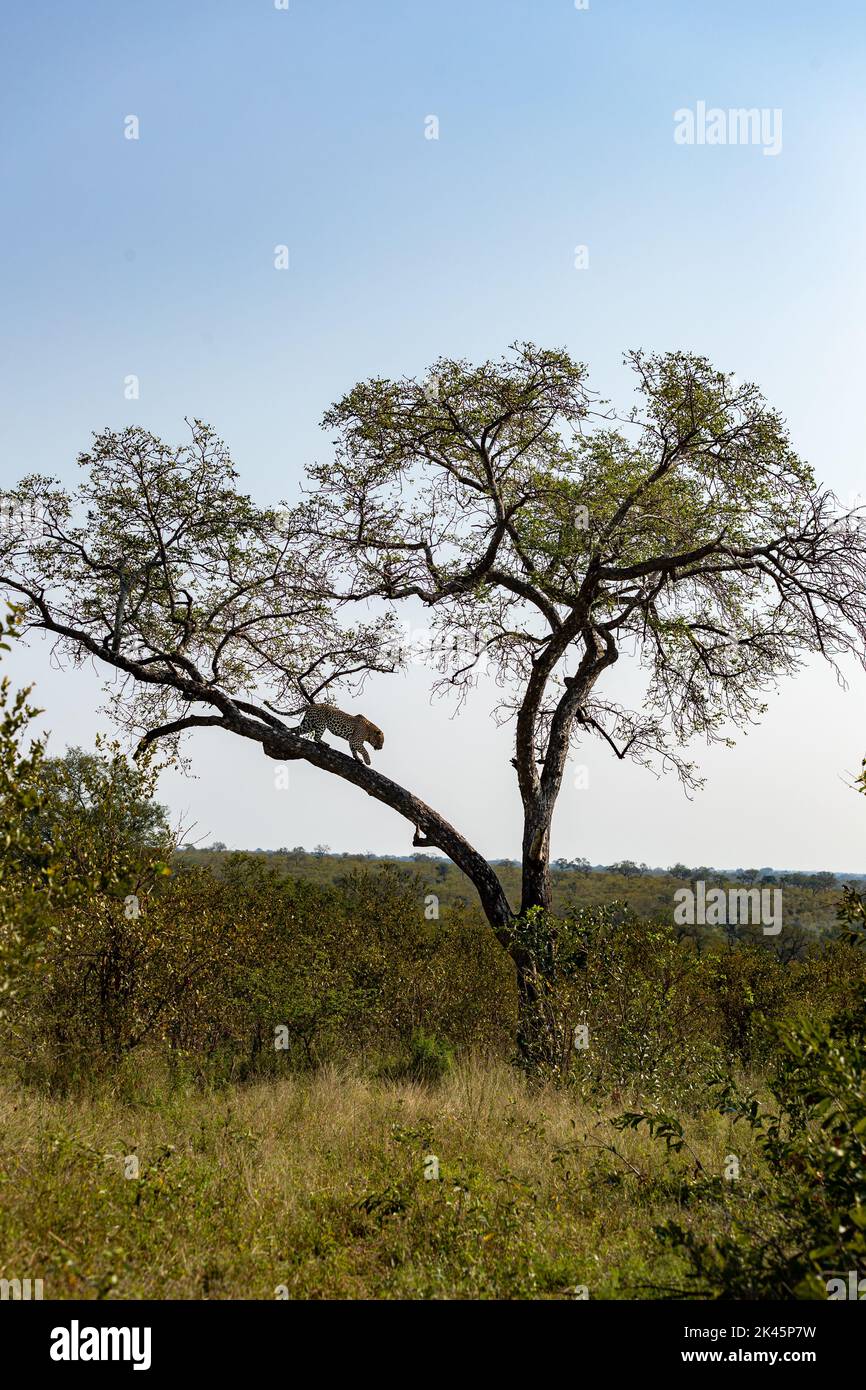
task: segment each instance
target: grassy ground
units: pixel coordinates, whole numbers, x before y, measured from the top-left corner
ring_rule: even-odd
[[[652,1226],[668,1218],[707,1223],[719,1208],[703,1204],[695,1216],[663,1148],[640,1134],[620,1134],[565,1092],[530,1090],[519,1075],[501,1064],[466,1061],[436,1087],[381,1082],[334,1070],[247,1087],[207,1092],[139,1074],[74,1099],[49,1099],[8,1087],[0,1088],[0,1277],[43,1278],[45,1298],[569,1298],[583,1284],[591,1298],[645,1297],[683,1281],[678,1264],[655,1242]],[[732,1146],[746,1166],[750,1161],[742,1126],[733,1141],[728,1121],[708,1115],[689,1129],[695,1154],[709,1172],[719,1174]],[[432,1152],[440,1159],[440,1181],[424,1180],[424,1158]],[[615,1143],[619,1157],[599,1146]]]

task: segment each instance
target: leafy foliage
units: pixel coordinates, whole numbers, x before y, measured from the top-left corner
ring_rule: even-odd
[[[719,1109],[755,1131],[765,1167],[735,1183],[717,1185],[711,1195],[724,1229],[713,1237],[699,1236],[673,1219],[658,1230],[661,1241],[687,1257],[691,1293],[703,1297],[752,1299],[827,1298],[829,1281],[862,1269],[866,1258],[866,1212],[862,1178],[866,1161],[866,1027],[863,1020],[866,991],[862,989],[856,1007],[827,1020],[779,1028],[780,1050],[770,1082],[772,1103],[766,1106],[756,1095],[741,1094],[730,1080],[718,1085]],[[622,1123],[634,1126],[644,1122],[677,1153],[683,1145],[683,1128],[678,1121],[651,1115],[623,1115]]]
[[[48,845],[37,827],[43,804],[39,781],[44,758],[44,741],[33,740],[26,752],[21,746],[27,727],[39,712],[28,703],[29,688],[13,694],[7,676],[0,681],[0,1014],[6,1011],[17,994],[23,971],[39,969],[39,953],[51,931],[50,904],[57,899],[57,876],[62,863],[57,850]],[[0,651],[9,651],[9,639],[17,635],[20,610],[11,609],[7,618],[0,617]]]

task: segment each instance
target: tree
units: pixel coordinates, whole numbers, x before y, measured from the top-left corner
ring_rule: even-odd
[[[32,687],[13,693],[7,676],[0,679],[0,1020],[6,1015],[11,1001],[15,1000],[25,969],[41,958],[54,926],[51,910],[64,895],[58,891],[58,872],[61,866],[59,848],[47,841],[44,832],[44,805],[39,783],[45,753],[45,740],[31,739],[28,749],[24,747],[24,737],[39,711],[27,702]],[[9,639],[17,636],[22,612],[13,606],[8,614],[0,613],[0,654],[9,650]]]
[[[116,745],[107,749],[101,739],[93,755],[75,747],[62,756],[42,761],[38,778],[40,803],[36,819],[44,845],[57,853],[56,886],[65,896],[64,910],[37,972],[30,972],[25,1014],[38,1019],[42,1045],[29,1049],[46,1063],[55,1052],[86,1059],[91,1045],[114,1056],[152,1035],[166,994],[183,993],[189,974],[167,982],[154,967],[163,949],[157,902],[177,843],[164,808],[153,799],[159,770],[152,753],[131,763]]]
[[[813,892],[820,891],[825,891],[836,886],[836,875],[828,871],[819,871],[809,876],[809,884]]]
[[[27,703],[28,689],[13,696],[6,677],[0,685],[0,1018],[5,1023],[4,1051],[23,1049],[28,1058],[44,1050],[68,1060],[71,1036],[67,1025],[81,998],[73,999],[70,969],[83,983],[81,992],[99,1002],[101,1025],[106,1030],[123,1010],[138,957],[129,947],[146,899],[169,869],[160,859],[174,848],[164,809],[152,800],[157,770],[150,755],[132,767],[116,748],[91,754],[73,748],[62,758],[45,757],[45,740],[33,740],[25,753],[22,739],[37,711]],[[9,649],[5,638],[16,635],[21,611],[13,611],[10,622],[0,618],[0,652]]]
[[[81,843],[86,840],[88,845],[101,844],[106,877],[112,873],[121,855],[132,856],[138,851],[165,853],[177,841],[170,828],[166,808],[152,798],[155,782],[153,772],[139,764],[130,766],[119,748],[98,740],[96,753],[89,753],[80,748],[69,748],[62,757],[45,758],[40,769],[41,815],[44,821],[44,839],[56,841],[68,858],[74,858]]]
[[[585,367],[564,353],[520,344],[499,362],[438,361],[426,381],[372,379],[355,386],[323,418],[335,438],[334,458],[309,470],[313,489],[299,507],[260,508],[238,490],[229,454],[210,428],[194,420],[189,444],[172,448],[140,428],[103,432],[80,460],[87,478],[74,498],[50,480],[31,475],[12,494],[20,513],[35,505],[46,519],[41,537],[10,527],[0,547],[3,583],[28,608],[29,623],[56,636],[60,650],[79,662],[93,658],[120,674],[113,696],[116,714],[148,744],[207,724],[258,742],[273,759],[301,758],[382,800],[415,827],[412,846],[443,851],[472,880],[496,937],[515,961],[522,1008],[524,1050],[544,971],[537,952],[538,916],[550,910],[549,832],[569,753],[583,738],[599,737],[616,757],[678,773],[687,789],[700,782],[683,746],[696,735],[712,741],[760,716],[763,694],[815,652],[830,660],[866,648],[866,548],[854,514],[843,515],[792,449],[783,421],[752,384],[741,384],[692,353],[627,354],[641,403],[619,418],[591,394]],[[452,824],[410,790],[334,748],[302,738],[284,722],[300,703],[360,688],[371,672],[392,672],[407,658],[394,618],[403,604],[429,611],[439,684],[463,697],[486,669],[503,690],[499,716],[515,721],[514,758],[524,823],[521,903],[512,907],[493,868]],[[646,677],[642,698],[632,710],[605,696],[600,680],[623,654],[634,655]]]
[[[642,870],[634,861],[628,860],[624,860],[612,864],[607,868],[607,872],[625,877],[635,877],[641,875]]]

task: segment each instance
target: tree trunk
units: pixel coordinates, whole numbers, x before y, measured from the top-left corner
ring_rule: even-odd
[[[539,1006],[540,1002],[536,974],[529,960],[515,961],[516,971],[518,1010],[517,1035],[516,1040],[520,1063],[527,1070],[533,1070],[537,1064],[539,1044]]]
[[[540,787],[535,796],[525,804],[523,847],[521,904],[517,927],[517,940],[511,954],[515,962],[518,1003],[517,1045],[521,1064],[528,1070],[536,1070],[541,1063],[550,1060],[550,1035],[549,992],[553,984],[555,965],[555,951],[548,920],[552,907],[552,898],[549,857],[553,802]]]
[[[520,915],[524,917],[531,908],[539,908],[549,912],[552,903],[549,864],[550,819],[541,809],[528,812],[526,816],[523,840],[522,867],[522,890]]]

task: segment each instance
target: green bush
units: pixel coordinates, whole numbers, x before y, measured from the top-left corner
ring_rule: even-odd
[[[866,987],[854,1007],[824,1021],[779,1026],[779,1050],[769,1083],[772,1102],[766,1105],[754,1094],[741,1094],[730,1079],[718,1086],[719,1111],[754,1130],[764,1167],[728,1183],[682,1180],[696,1202],[711,1201],[721,1231],[712,1237],[700,1236],[677,1220],[658,1228],[660,1241],[686,1259],[690,1294],[714,1299],[827,1299],[829,1280],[841,1279],[846,1288],[849,1273],[866,1270],[866,1193],[863,1185],[866,1151]],[[683,1150],[683,1126],[665,1115],[622,1115],[619,1126],[637,1128],[642,1122],[676,1154]]]
[[[454,1055],[452,1047],[446,1041],[417,1029],[412,1035],[398,1061],[386,1064],[382,1071],[383,1076],[390,1080],[433,1084],[440,1081],[451,1071],[454,1063]]]

